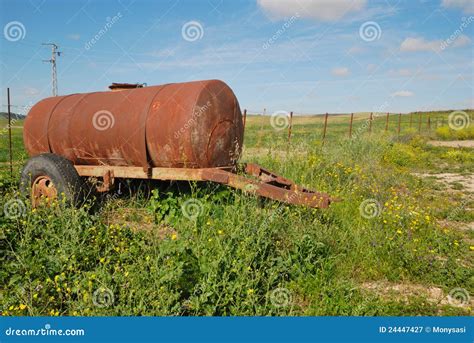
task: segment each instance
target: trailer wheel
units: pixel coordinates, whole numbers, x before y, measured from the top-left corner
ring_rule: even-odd
[[[21,192],[26,196],[31,198],[32,207],[37,207],[44,199],[48,202],[57,199],[64,199],[70,204],[74,206],[80,205],[84,199],[85,195],[85,184],[70,161],[58,155],[46,153],[32,157],[28,160],[21,173],[20,186]]]

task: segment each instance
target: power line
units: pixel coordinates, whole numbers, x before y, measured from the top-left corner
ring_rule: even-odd
[[[49,60],[43,60],[43,62],[48,62],[52,64],[52,92],[53,96],[57,96],[58,94],[57,78],[56,61],[56,55],[59,57],[61,54],[61,52],[57,50],[58,48],[57,44],[51,43],[42,43],[42,45],[44,45],[51,46],[52,50],[52,58]]]

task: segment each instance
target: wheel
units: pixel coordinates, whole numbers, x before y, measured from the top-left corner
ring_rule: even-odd
[[[40,154],[29,159],[22,170],[20,182],[20,190],[26,196],[31,198],[32,207],[37,207],[45,198],[48,202],[52,200],[65,198],[68,203],[74,206],[79,206],[85,200],[86,190],[86,185],[83,180],[78,174],[72,163],[68,160],[60,156],[50,153]]]

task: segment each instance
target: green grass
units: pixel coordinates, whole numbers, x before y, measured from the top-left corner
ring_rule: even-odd
[[[243,160],[256,162],[305,186],[329,193],[342,199],[325,211],[268,202],[214,184],[194,184],[169,187],[162,185],[148,197],[142,192],[129,192],[125,187],[121,196],[115,195],[97,211],[89,208],[71,209],[58,202],[50,208],[31,209],[25,200],[25,214],[15,219],[0,213],[1,238],[0,307],[1,315],[467,315],[472,313],[468,306],[460,307],[430,298],[428,288],[437,286],[446,296],[453,288],[463,288],[472,295],[474,291],[472,248],[467,233],[440,225],[441,220],[472,221],[472,201],[460,194],[454,196],[438,189],[439,185],[432,180],[415,178],[411,172],[450,171],[473,173],[473,151],[429,146],[425,142],[435,132],[423,131],[421,136],[416,135],[417,127],[409,128],[409,115],[402,116],[407,123],[399,138],[395,129],[385,133],[384,118],[376,118],[371,135],[360,129],[365,118],[363,114],[354,122],[355,139],[347,139],[347,116],[333,117],[328,127],[326,145],[321,144],[322,118],[295,118],[291,147],[287,146],[287,132],[274,130],[269,124],[269,118],[249,116],[247,122]],[[2,168],[0,200],[1,205],[20,199],[16,185],[21,164],[17,162],[13,179],[8,178],[8,168]],[[416,285],[428,291],[421,294],[406,291],[396,295],[366,286],[378,283],[403,286]],[[25,158],[19,129],[14,129],[15,160],[19,161]],[[199,215],[190,219],[182,213],[191,198],[198,202]],[[373,203],[362,210],[380,209],[372,219],[361,215],[361,207],[368,200]],[[8,161],[6,138],[2,136],[0,162]],[[430,114],[435,119],[446,118],[448,113]]]

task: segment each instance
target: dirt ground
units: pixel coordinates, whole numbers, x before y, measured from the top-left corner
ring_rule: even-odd
[[[444,184],[448,189],[453,190],[453,184],[457,183],[462,185],[462,190],[465,192],[474,193],[474,174],[469,174],[465,175],[454,173],[439,173],[435,174],[423,173],[417,173],[413,175],[421,177],[431,177],[435,178],[437,182]]]
[[[446,147],[452,147],[457,148],[455,147],[464,148],[474,148],[474,140],[467,140],[447,141],[439,141],[431,140],[433,141],[428,141],[428,144],[433,146]]]

